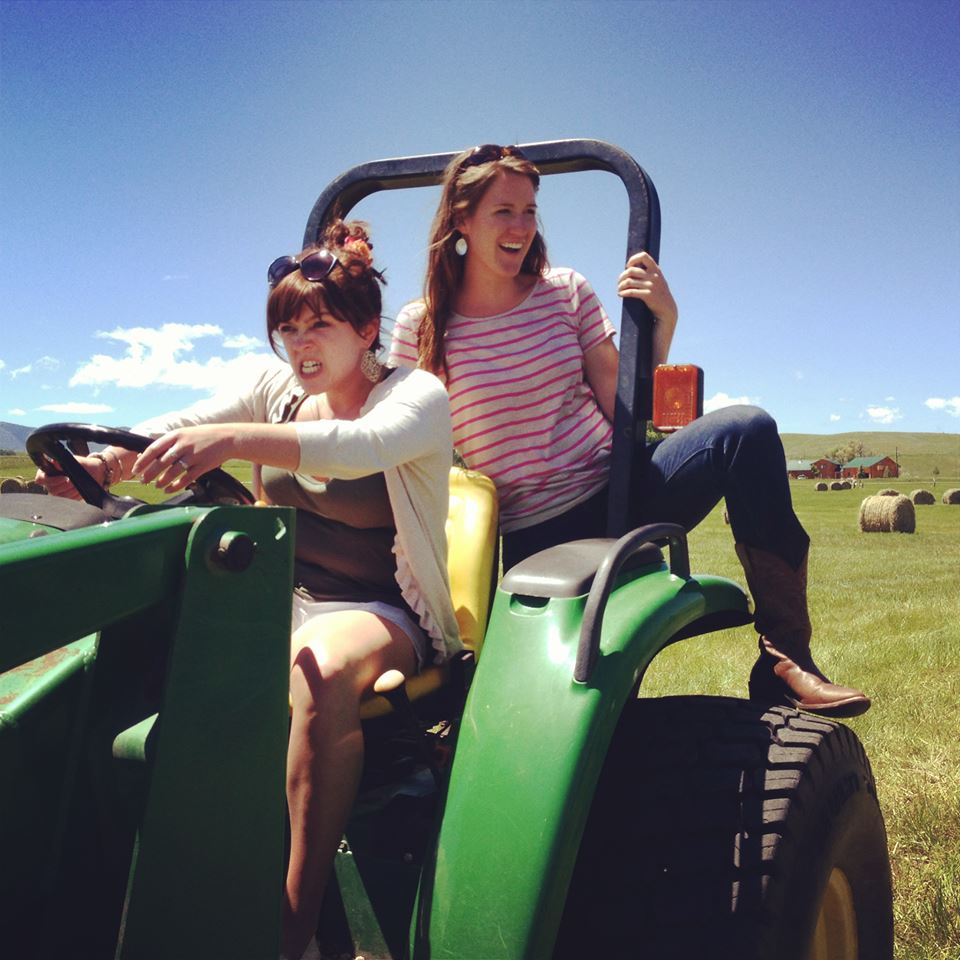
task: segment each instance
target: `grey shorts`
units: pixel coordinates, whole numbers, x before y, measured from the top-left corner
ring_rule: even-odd
[[[416,655],[418,673],[426,663],[431,662],[433,654],[432,646],[429,639],[421,627],[410,616],[406,611],[381,601],[363,602],[335,601],[317,601],[303,597],[300,593],[294,592],[293,599],[291,632],[295,631],[313,619],[324,614],[349,610],[362,610],[387,620],[399,627],[411,641]]]

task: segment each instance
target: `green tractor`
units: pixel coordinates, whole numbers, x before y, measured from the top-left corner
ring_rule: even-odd
[[[892,956],[891,880],[884,827],[869,763],[856,736],[847,727],[781,706],[720,697],[643,698],[642,677],[656,654],[672,643],[752,620],[748,598],[731,580],[690,573],[685,532],[669,524],[632,528],[629,497],[651,408],[649,319],[637,301],[624,303],[608,539],[567,543],[527,559],[496,585],[496,497],[488,480],[459,469],[451,471],[450,564],[455,606],[470,655],[409,681],[385,674],[367,708],[365,780],[339,854],[317,937],[325,954],[373,959],[734,958],[745,960],[883,960]],[[22,492],[0,497],[0,586],[4,603],[0,649],[0,940],[5,958],[276,960],[286,844],[284,791],[293,510],[252,507],[246,490],[218,470],[166,504],[150,505],[106,493],[79,468],[70,450],[85,442],[121,443],[141,450],[146,438],[108,429],[60,424],[36,432],[27,445],[37,463],[54,463],[75,480],[87,504]],[[628,248],[658,254],[659,206],[651,180],[627,153],[598,141],[563,141],[522,147],[545,175],[598,168],[621,177],[630,201]],[[374,162],[347,171],[321,195],[309,219],[304,243],[314,242],[332,208],[344,213],[374,191],[436,184],[451,154]]]

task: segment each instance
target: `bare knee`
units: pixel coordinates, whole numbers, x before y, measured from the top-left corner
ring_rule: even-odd
[[[309,722],[333,711],[340,713],[351,704],[359,704],[362,686],[356,664],[344,658],[320,655],[311,647],[303,647],[295,657],[290,674],[290,694],[294,714]]]
[[[310,796],[322,772],[329,773],[343,763],[352,763],[362,755],[363,747],[359,710],[360,697],[351,671],[346,667],[334,669],[328,664],[326,669],[321,670],[310,650],[305,648],[298,656],[291,671],[290,686],[292,711],[287,761],[287,795]]]

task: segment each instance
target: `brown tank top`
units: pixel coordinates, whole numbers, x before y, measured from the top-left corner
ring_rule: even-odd
[[[393,551],[396,529],[383,472],[352,480],[321,479],[271,467],[262,467],[260,479],[269,502],[296,508],[294,586],[314,599],[357,602],[381,601],[409,610],[402,598],[396,579],[396,561]],[[284,421],[293,420],[305,397],[301,397],[285,411]]]

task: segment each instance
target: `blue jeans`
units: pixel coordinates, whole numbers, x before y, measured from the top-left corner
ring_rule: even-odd
[[[809,538],[793,511],[784,453],[774,420],[763,410],[750,406],[732,406],[707,414],[646,449],[647,463],[638,495],[640,523],[674,522],[691,531],[724,497],[735,541],[775,553],[796,569],[809,547]],[[525,557],[560,542],[605,535],[607,508],[606,488],[559,517],[503,536],[503,559],[505,571]]]

